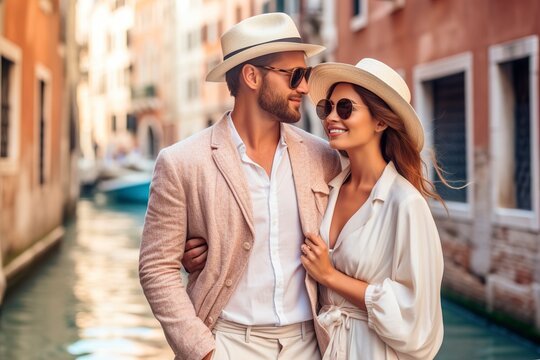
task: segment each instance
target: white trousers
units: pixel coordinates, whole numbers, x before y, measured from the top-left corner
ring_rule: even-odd
[[[219,319],[213,331],[216,342],[216,348],[213,355],[212,360],[290,360],[320,360],[321,358],[312,321],[277,327],[269,326],[247,326],[224,320]]]

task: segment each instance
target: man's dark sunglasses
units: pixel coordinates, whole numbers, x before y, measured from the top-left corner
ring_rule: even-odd
[[[337,115],[343,120],[348,119],[351,115],[354,107],[367,107],[364,105],[354,104],[351,99],[343,98],[338,100],[335,106]],[[316,108],[316,112],[318,117],[322,120],[326,119],[330,114],[334,108],[334,104],[331,100],[327,99],[322,99],[317,103]]]
[[[290,77],[289,87],[292,89],[296,89],[301,83],[303,78],[305,78],[307,82],[311,73],[312,67],[302,68],[304,67],[298,67],[290,69],[283,69],[277,68],[270,66],[264,66],[254,65],[257,67],[262,68],[273,71],[280,72],[284,73],[289,75]]]

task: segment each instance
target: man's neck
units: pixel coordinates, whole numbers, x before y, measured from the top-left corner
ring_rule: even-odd
[[[279,141],[281,134],[281,129],[280,122],[266,112],[261,110],[258,106],[251,107],[243,106],[237,106],[236,104],[230,116],[239,135],[249,152],[268,152],[271,148],[272,154],[275,149]]]

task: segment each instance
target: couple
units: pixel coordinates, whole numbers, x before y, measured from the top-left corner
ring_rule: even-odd
[[[365,58],[355,66],[329,63],[306,69],[305,58],[323,51],[323,47],[303,43],[293,20],[283,13],[256,15],[237,24],[221,37],[224,61],[208,73],[207,81],[226,81],[235,102],[232,110],[213,126],[160,152],[156,163],[142,239],[139,271],[143,290],[177,359],[296,359],[424,359],[433,358],[441,345],[443,333],[440,295],[443,261],[438,234],[425,198],[439,198],[428,181],[422,176],[420,151],[423,146],[423,131],[419,120],[409,103],[410,93],[403,79],[384,63]],[[308,93],[308,78],[311,97],[326,130],[331,145],[289,124],[299,121],[301,98]],[[202,249],[204,265],[190,273],[187,287],[182,282],[180,271],[182,259],[192,263]],[[339,156],[333,148],[348,154],[350,165],[341,171]],[[198,247],[186,246],[187,239],[205,238],[207,245]]]

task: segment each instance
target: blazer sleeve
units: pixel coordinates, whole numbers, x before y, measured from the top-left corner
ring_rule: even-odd
[[[178,359],[199,360],[215,348],[215,343],[211,332],[201,319],[197,317],[194,307],[185,289],[180,272],[186,237],[187,219],[185,192],[166,150],[162,150],[157,158],[151,185],[149,201],[143,230],[139,263],[139,277],[145,295],[155,316],[161,324],[167,340]]]
[[[443,334],[442,312],[440,298],[440,288],[443,271],[443,256],[437,229],[426,201],[420,196],[415,196],[400,203],[396,221],[396,238],[392,271],[393,279],[387,278],[381,283],[369,285],[366,290],[365,301],[368,312],[368,324],[386,344],[399,354],[399,359],[433,359],[441,346]]]

